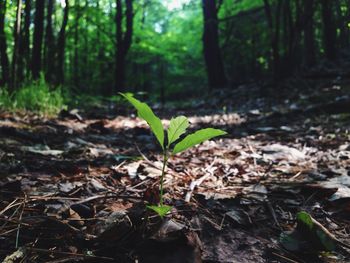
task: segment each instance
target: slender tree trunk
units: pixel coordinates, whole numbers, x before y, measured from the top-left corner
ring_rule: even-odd
[[[9,80],[10,72],[9,65],[9,61],[7,53],[7,45],[6,36],[4,28],[5,23],[6,5],[6,0],[0,0],[0,48],[1,68],[2,76],[0,80],[0,85],[3,85],[8,84]]]
[[[270,32],[271,38],[272,60],[272,68],[274,77],[277,81],[280,77],[280,53],[279,49],[280,33],[280,16],[282,4],[282,0],[278,0],[276,8],[275,17],[275,22],[273,18],[270,2],[268,0],[264,0],[264,6],[265,14],[267,18],[267,21]]]
[[[87,83],[90,83],[91,81],[90,66],[89,62],[90,62],[88,54],[90,49],[88,48],[90,47],[89,42],[88,30],[87,30],[89,23],[88,16],[89,4],[89,0],[85,0],[84,11],[85,16],[84,17],[85,22],[84,25],[85,25],[84,30],[83,38],[84,40],[83,45],[84,43],[84,51],[85,51],[82,57],[82,63],[84,66],[82,70],[82,74],[83,78],[85,81],[84,86],[87,86]],[[108,2],[112,4],[112,1]]]
[[[126,0],[126,31],[124,37],[124,47],[125,55],[129,50],[130,48],[132,43],[133,25],[133,11],[132,0]]]
[[[285,0],[283,1],[286,7],[286,14],[285,14],[288,18],[286,28],[286,33],[288,36],[288,43],[286,47],[285,57],[288,58],[289,58],[292,52],[294,41],[295,36],[294,31],[294,23],[292,11],[293,3],[289,3],[291,2],[289,0]],[[295,2],[296,0],[292,1]]]
[[[122,24],[123,20],[122,7],[122,0],[116,0],[116,79],[115,83],[116,87],[116,91],[123,91],[123,88],[125,69],[124,70],[125,65],[123,48],[123,39]]]
[[[12,91],[16,89],[17,85],[18,71],[18,63],[21,37],[21,22],[22,4],[22,0],[17,0],[17,4],[16,19],[14,29],[14,42],[13,57],[12,61],[11,88]]]
[[[65,0],[65,4],[63,20],[60,31],[58,36],[57,47],[57,84],[62,84],[64,81],[64,60],[65,56],[64,55],[65,51],[66,33],[66,27],[68,22],[69,6],[69,0]]]
[[[126,28],[124,33],[123,30],[123,13],[122,0],[116,0],[116,60],[116,76],[115,85],[116,91],[124,91],[125,79],[126,56],[130,48],[132,42],[133,24],[133,11],[132,0],[125,0],[125,4],[126,12],[125,10],[126,21],[125,26]]]
[[[32,71],[32,75],[33,79],[38,79],[40,75],[40,73],[42,69],[42,44],[43,40],[44,20],[44,6],[45,0],[36,0],[35,5],[35,9],[34,30],[33,40],[32,59],[32,63],[31,67]]]
[[[76,10],[75,24],[74,33],[74,71],[73,69],[74,75],[74,83],[76,88],[79,88],[80,86],[79,65],[79,25],[81,14],[80,4],[79,0],[76,0],[75,6]],[[99,32],[98,28],[97,30],[96,28],[96,32]],[[98,4],[97,8],[97,10],[99,6]],[[99,3],[99,1],[96,2]]]
[[[282,42],[284,47],[288,47],[290,42],[290,33],[289,35],[290,29],[289,31],[291,17],[290,2],[287,0],[288,1],[284,1],[283,7],[282,26]]]
[[[161,106],[163,110],[165,103],[165,80],[164,82],[165,74],[165,64],[162,58],[161,57],[158,59],[159,67],[159,74],[160,92],[160,96]]]
[[[289,44],[284,63],[285,64],[283,77],[286,77],[295,72],[295,68],[302,63],[301,56],[301,37],[304,30],[305,24],[305,17],[303,8],[300,0],[294,0],[293,3],[295,6],[295,17],[293,20],[293,15],[294,14],[290,13],[290,21],[289,30],[290,38]],[[292,10],[291,6],[288,7]]]
[[[116,87],[116,91],[123,91],[124,80],[125,76],[125,61],[124,46],[123,39],[122,24],[123,20],[122,7],[122,0],[116,0],[116,50],[116,79],[115,83]]]
[[[335,0],[321,0],[322,5],[322,9],[323,31],[323,37],[324,43],[325,55],[328,60],[335,60],[337,55],[336,46],[336,28],[334,22],[333,5],[333,1]]]
[[[316,57],[314,27],[314,17],[313,19],[315,6],[314,4],[314,0],[309,0],[304,2],[305,24],[304,35],[304,56],[305,62],[304,62],[307,67],[313,66],[314,65],[316,61]]]
[[[205,60],[209,86],[210,90],[224,88],[227,86],[227,79],[224,71],[224,67],[221,55],[219,44],[218,21],[217,13],[218,11],[216,4],[217,1],[211,0],[202,0],[202,4],[204,23],[204,27],[202,39],[203,43],[204,60]]]
[[[292,55],[291,57],[294,41],[294,23],[292,11],[293,4],[295,0],[294,0],[292,4],[289,0],[284,0],[280,1],[281,6],[281,15],[279,10],[279,6],[276,7],[277,9],[275,25],[275,36],[279,30],[281,31],[283,42],[281,50],[278,45],[279,60],[279,64],[274,66],[279,70],[275,77],[278,79],[282,79],[288,76],[290,73],[292,62]],[[280,16],[281,16],[282,26],[282,30],[278,29],[280,28],[279,24]],[[279,43],[278,34],[276,38]]]
[[[54,0],[48,0],[47,7],[46,22],[45,43],[45,57],[44,55],[46,74],[46,80],[50,83],[52,83],[55,66],[55,50],[54,39],[53,30],[52,19],[54,8]]]
[[[22,75],[18,77],[22,80],[25,77],[30,77],[28,76],[30,65],[30,35],[31,13],[31,0],[27,0],[25,1],[24,14],[24,24],[22,32],[20,50],[20,56],[21,62],[19,62],[23,65],[20,65],[21,69],[19,69],[20,74],[22,74]]]

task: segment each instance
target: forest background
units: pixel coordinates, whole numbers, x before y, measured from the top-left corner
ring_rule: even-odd
[[[346,67],[348,58],[350,15],[349,1],[345,0],[211,0],[180,0],[176,1],[146,0],[99,0],[0,0],[0,67],[1,105],[13,105],[33,108],[37,107],[27,98],[38,97],[53,97],[49,102],[61,106],[67,100],[87,95],[91,97],[104,96],[111,98],[120,91],[145,92],[162,101],[185,95],[189,98],[199,96],[211,90],[234,89],[243,83],[271,80],[276,83],[297,75],[317,74],[320,68]]]

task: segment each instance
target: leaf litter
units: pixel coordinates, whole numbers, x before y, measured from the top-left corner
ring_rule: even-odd
[[[47,119],[30,114],[20,115],[1,112],[0,181],[0,260],[26,260],[30,262],[154,262],[207,262],[349,262],[349,249],[328,249],[320,244],[334,241],[333,237],[347,245],[349,236],[350,204],[349,181],[350,153],[348,132],[350,119],[328,114],[322,115],[303,113],[285,123],[283,117],[276,117],[263,106],[258,109],[245,105],[246,111],[221,114],[213,107],[212,112],[196,113],[188,119],[199,128],[211,125],[228,130],[230,135],[222,139],[206,142],[170,160],[165,182],[165,202],[173,207],[162,220],[145,207],[159,202],[157,183],[161,174],[160,153],[155,141],[144,123],[137,118],[104,112],[94,113],[75,111],[71,114],[62,114],[58,119]],[[307,236],[313,240],[302,240],[302,250],[282,245],[280,235],[294,230],[299,247],[299,236]],[[321,231],[305,230],[297,213],[304,210],[307,216]],[[327,241],[315,241],[314,235],[319,235]],[[180,114],[190,114],[195,110],[187,109]],[[163,118],[165,123],[170,123],[165,111]],[[88,116],[106,116],[102,120]],[[294,107],[286,107],[286,114]],[[220,102],[225,103],[226,95]]]

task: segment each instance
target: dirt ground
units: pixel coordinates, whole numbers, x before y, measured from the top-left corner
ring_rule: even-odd
[[[122,105],[64,111],[55,119],[28,113],[0,112],[0,261],[9,262],[256,262],[350,262],[349,250],[340,243],[334,251],[325,252],[313,241],[304,236],[294,249],[281,241],[281,234],[295,229],[297,212],[307,212],[341,242],[349,245],[350,219],[350,127],[349,94],[343,86],[330,82],[314,90],[273,97],[261,97],[261,88],[255,85],[243,86],[234,91],[195,101],[189,106],[175,106],[162,110],[159,105],[154,105],[155,111],[161,115],[165,126],[172,116],[185,115],[189,117],[192,129],[207,127],[217,127],[228,131],[227,136],[202,144],[170,159],[165,182],[165,201],[174,208],[163,220],[145,208],[147,204],[154,204],[159,200],[158,185],[161,169],[161,156],[155,140],[144,121],[135,117],[132,109]],[[249,89],[254,96],[246,99],[244,89]]]

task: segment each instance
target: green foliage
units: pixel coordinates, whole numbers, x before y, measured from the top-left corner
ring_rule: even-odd
[[[76,108],[84,109],[85,108],[100,107],[101,105],[105,105],[106,99],[105,97],[96,95],[92,95],[85,93],[81,93],[79,94],[71,92],[73,91],[64,90],[64,94],[65,102],[70,106]]]
[[[68,89],[64,89],[63,92],[63,96],[66,104],[73,108],[86,109],[90,109],[96,107],[102,107],[106,105],[107,104],[118,104],[120,103],[124,100],[121,96],[117,95],[109,96],[105,96],[94,94],[85,93],[74,91]]]
[[[179,139],[181,135],[185,133],[187,128],[189,127],[189,123],[188,119],[184,116],[178,116],[180,117],[173,118],[171,119],[169,127],[167,133],[168,131],[168,143],[167,147],[168,147],[174,142]]]
[[[207,128],[205,129],[199,130],[194,133],[187,136],[181,141],[175,145],[174,149],[173,150],[173,154],[174,154],[187,150],[187,149],[192,147],[205,141],[213,138],[219,136],[227,134],[227,133],[219,129]]]
[[[321,224],[311,217],[311,215],[304,211],[302,211],[297,214],[297,223],[303,228],[305,228],[309,231],[305,233],[308,237],[311,237],[314,241],[315,242],[319,243],[320,247],[325,250],[327,251],[331,251],[335,250],[336,246],[336,243],[334,239],[330,234],[327,229],[322,226]]]
[[[56,114],[65,107],[64,100],[61,89],[57,88],[52,91],[42,76],[39,81],[34,81],[23,87],[18,90],[14,95],[14,107],[22,109],[51,114]]]
[[[134,35],[137,40],[133,42],[129,55],[130,60],[143,70],[134,71],[130,66],[128,73],[133,77],[128,78],[129,86],[135,87],[136,90],[151,90],[153,94],[158,94],[163,85],[166,87],[165,92],[166,97],[171,97],[179,94],[185,91],[194,93],[199,92],[194,87],[205,87],[206,83],[206,76],[204,62],[202,58],[202,34],[203,24],[202,13],[200,1],[196,1],[192,0],[188,7],[183,6],[175,10],[168,10],[169,2],[175,1],[152,0],[152,4],[147,4],[147,0],[135,1],[135,9],[139,8],[142,10],[144,7],[145,12],[136,12],[134,19]]]
[[[21,87],[11,95],[6,89],[0,89],[0,107],[7,109],[13,109],[28,110],[36,112],[41,113],[52,115],[57,114],[61,110],[65,108],[65,101],[61,88],[56,88],[51,90],[49,86],[45,81],[44,77],[43,76],[37,81],[29,81]]]
[[[291,251],[296,251],[304,253],[317,253],[321,251],[334,251],[337,246],[337,241],[335,237],[322,225],[311,216],[311,215],[304,211],[300,211],[296,216],[297,226],[292,232],[288,233],[282,233],[280,239],[281,244],[287,249]]]
[[[157,206],[153,205],[149,205],[148,207],[147,205],[147,208],[154,211],[155,212],[162,218],[173,208],[171,206],[163,205]]]
[[[203,13],[201,1],[193,0],[138,0],[133,2],[134,11],[132,44],[125,65],[125,85],[134,87],[135,91],[146,90],[155,97],[159,96],[161,89],[167,100],[177,97],[181,94],[193,94],[197,95],[206,90],[207,79],[203,56],[202,34],[203,30]],[[219,38],[223,62],[230,84],[234,85],[248,81],[260,80],[265,77],[270,77],[274,67],[271,46],[271,33],[274,32],[280,36],[277,40],[279,56],[282,64],[287,61],[285,65],[296,63],[297,68],[304,63],[305,33],[299,30],[292,30],[286,25],[291,21],[297,22],[302,15],[304,8],[298,7],[298,1],[282,1],[280,12],[276,0],[269,1],[275,28],[270,29],[262,0],[244,0],[230,1],[220,1],[218,16]],[[115,9],[115,2],[110,0],[90,1],[77,1],[71,1],[65,43],[65,85],[82,93],[110,95],[114,87],[115,70],[114,72],[116,42]],[[348,22],[349,6],[346,1],[331,1],[333,5],[333,26],[337,35],[336,43],[339,48],[348,46]],[[12,58],[14,51],[14,29],[17,5],[15,1],[8,1],[4,28],[7,41],[8,57]],[[322,58],[325,52],[323,40],[324,35],[321,3],[313,12],[314,32],[315,57]],[[63,7],[61,1],[54,1],[54,11],[52,15],[54,42],[56,42],[63,18]],[[48,72],[48,61],[44,58],[50,48],[43,45],[43,71]],[[20,68],[24,67],[26,76],[30,74],[29,60],[20,58],[23,64]],[[32,36],[34,27],[32,18],[30,28],[30,36]],[[35,8],[33,4],[31,13],[35,15]],[[177,9],[169,8],[176,3]],[[275,19],[280,15],[279,24]],[[47,24],[47,16],[43,24]]]
[[[119,93],[122,96],[136,108],[139,117],[143,119],[147,122],[155,136],[161,145],[163,152],[163,165],[160,183],[160,203],[156,206],[152,205],[147,207],[157,213],[161,217],[165,216],[171,209],[171,207],[163,204],[163,186],[166,166],[169,156],[171,153],[170,147],[172,143],[177,141],[186,131],[189,126],[189,120],[184,116],[180,116],[171,119],[169,127],[167,131],[167,144],[164,140],[164,131],[163,126],[160,120],[146,103],[141,102],[133,97],[132,93]],[[188,149],[193,146],[215,137],[227,134],[227,133],[219,129],[207,128],[205,129],[199,130],[194,133],[189,135],[175,145],[172,153],[175,154]]]
[[[297,222],[299,222],[299,223],[304,225],[305,226],[310,230],[312,230],[313,226],[312,218],[311,217],[307,212],[303,211],[302,211],[297,214]]]
[[[12,99],[8,91],[4,88],[0,88],[0,108],[3,108],[8,109],[12,107]]]
[[[237,15],[238,13],[247,11],[251,10],[255,8],[262,7],[263,5],[263,1],[259,0],[240,0],[242,1],[237,1],[233,6],[231,1],[224,1],[223,4],[222,9],[219,11],[228,13],[229,11],[231,16]]]
[[[139,100],[135,99],[131,93],[120,93],[123,97],[127,99],[137,110],[138,116],[147,122],[158,141],[163,149],[164,149],[164,129],[160,119],[155,115],[150,107],[145,103],[140,102]]]

